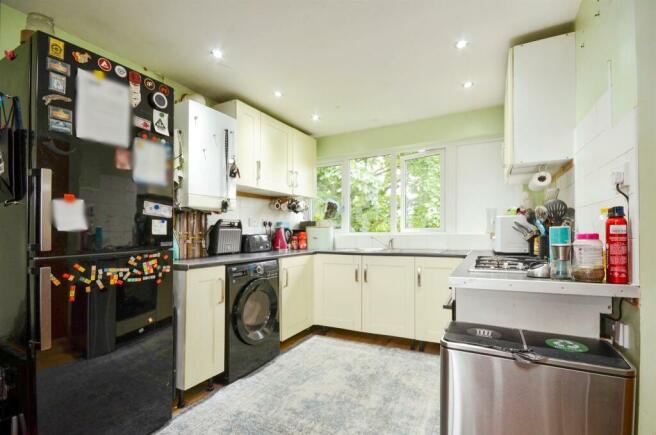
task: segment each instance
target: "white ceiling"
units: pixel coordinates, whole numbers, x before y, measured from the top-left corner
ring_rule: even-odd
[[[218,101],[238,97],[316,136],[321,136],[502,104],[505,79],[506,54],[513,38],[573,21],[581,0],[185,0],[4,0],[11,6],[26,12],[40,12],[53,17],[60,28],[143,65]],[[470,46],[461,53],[453,46],[459,38],[470,40]],[[224,51],[224,59],[219,61],[211,57],[210,50],[217,47]],[[460,85],[466,79],[476,83],[470,90]],[[273,96],[273,90],[281,90],[285,95],[279,100]],[[322,118],[317,123],[310,120],[314,112]]]

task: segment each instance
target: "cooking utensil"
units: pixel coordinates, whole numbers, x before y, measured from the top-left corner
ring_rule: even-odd
[[[534,211],[537,219],[542,220],[540,221],[544,222],[548,219],[549,213],[547,209],[544,205],[541,205],[536,207]]]
[[[549,213],[549,217],[553,224],[559,226],[562,222],[563,218],[567,212],[568,208],[566,203],[561,200],[556,199],[554,200],[545,201],[544,205]]]
[[[559,196],[560,189],[556,187],[552,187],[545,190],[544,199],[546,201],[558,199],[558,194]]]
[[[550,278],[550,267],[549,263],[537,263],[530,266],[526,276],[533,278]]]

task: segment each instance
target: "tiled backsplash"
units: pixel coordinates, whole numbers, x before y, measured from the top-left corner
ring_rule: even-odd
[[[270,200],[266,199],[244,196],[238,196],[235,209],[223,214],[211,214],[208,218],[208,228],[219,219],[241,219],[244,234],[256,234],[265,232],[262,222],[265,220],[273,222],[274,227],[277,221],[285,221],[289,223],[292,228],[296,227],[301,221],[306,220],[303,213],[299,214],[272,210],[269,206]]]
[[[625,191],[630,196],[629,213],[629,224],[631,229],[632,269],[632,282],[638,284],[638,268],[639,240],[638,233],[638,196],[636,150],[637,144],[637,109],[633,109],[618,119],[613,119],[611,101],[611,88],[599,98],[599,99],[578,125],[575,134],[574,172],[575,200],[577,230],[583,232],[599,232],[599,211],[601,207],[624,206],[626,211],[626,201],[616,190],[611,177],[613,171],[623,171],[626,186]]]
[[[488,235],[482,234],[454,234],[436,232],[432,233],[411,233],[389,234],[342,234],[336,233],[335,238],[335,248],[339,249],[344,248],[362,248],[381,247],[388,246],[389,240],[393,238],[393,247],[401,249],[435,249],[442,250],[446,249],[457,250],[483,250],[492,249],[492,243]]]

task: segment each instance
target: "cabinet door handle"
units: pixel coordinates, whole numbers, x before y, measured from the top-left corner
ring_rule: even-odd
[[[39,270],[39,308],[40,330],[40,350],[44,351],[51,349],[52,345],[51,337],[52,333],[51,300],[51,267],[41,267]]]
[[[422,282],[421,267],[418,267],[417,270],[417,281],[418,287],[420,287],[422,286]]]
[[[287,185],[290,187],[294,187],[294,182],[293,178],[294,172],[295,171],[289,170],[287,176]]]
[[[367,283],[368,281],[368,267],[366,264],[364,267],[363,273],[364,283]]]
[[[223,278],[219,278],[220,282],[221,282],[220,289],[220,298],[218,302],[219,305],[224,303],[225,301],[225,282]]]
[[[285,269],[285,286],[283,287],[287,288],[289,285],[289,278],[288,269]]]
[[[262,161],[258,160],[256,162],[256,180],[259,182],[261,178],[261,162]]]
[[[355,282],[359,282],[359,268],[356,264],[355,269]]]
[[[39,250],[43,252],[51,251],[52,241],[51,233],[52,221],[52,212],[51,208],[52,204],[52,170],[47,168],[38,169],[39,186],[38,201],[39,215],[38,219],[39,223]]]
[[[294,187],[299,187],[299,184],[298,179],[299,173],[298,171],[294,171],[295,175],[295,178]]]

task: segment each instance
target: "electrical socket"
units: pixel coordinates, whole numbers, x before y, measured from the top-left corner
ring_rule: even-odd
[[[624,171],[620,170],[616,170],[616,171],[611,172],[611,180],[614,185],[618,185],[622,186],[624,183]]]

